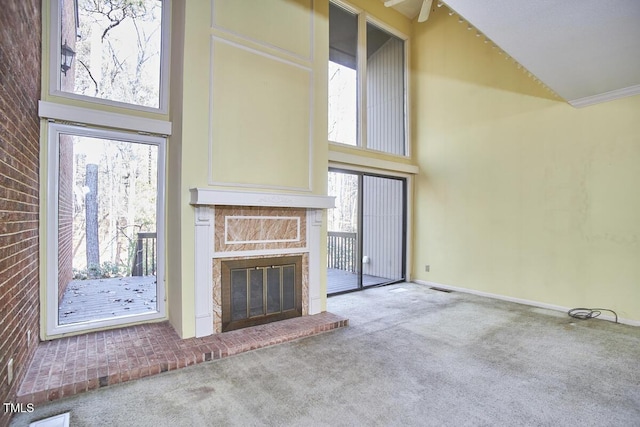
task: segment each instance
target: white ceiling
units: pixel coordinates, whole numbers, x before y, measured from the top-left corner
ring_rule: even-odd
[[[447,0],[442,2],[481,32],[561,97],[575,106],[583,106],[627,96],[640,94],[640,0]],[[393,7],[412,19],[418,15],[423,0],[406,0]],[[433,0],[432,10],[437,7],[438,0]],[[420,25],[430,25],[428,20]]]

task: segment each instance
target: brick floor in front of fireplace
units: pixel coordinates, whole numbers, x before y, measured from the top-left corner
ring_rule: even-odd
[[[18,392],[17,402],[37,404],[58,399],[101,387],[141,378],[220,358],[325,332],[348,325],[348,319],[328,312],[320,314],[295,318],[199,338],[181,339],[168,322],[140,325],[64,338],[40,343]]]

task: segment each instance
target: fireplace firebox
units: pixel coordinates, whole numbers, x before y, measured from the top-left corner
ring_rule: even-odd
[[[295,317],[302,316],[302,256],[285,256],[281,257],[258,258],[223,261],[221,265],[222,303],[222,328],[223,332]]]

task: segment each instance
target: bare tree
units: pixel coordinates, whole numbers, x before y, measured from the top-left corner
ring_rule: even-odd
[[[100,267],[100,259],[98,223],[98,164],[86,164],[86,186],[88,190],[85,196],[86,228],[86,252],[87,268],[89,272]]]
[[[147,106],[158,106],[159,70],[149,60],[160,57],[160,30],[159,17],[161,6],[159,1],[129,0],[79,0],[80,38],[76,44],[77,50],[77,62],[80,64],[75,81],[75,92],[101,98]]]
[[[129,248],[139,232],[155,232],[157,184],[152,175],[157,176],[157,149],[151,156],[151,148],[141,144],[80,137],[76,141],[75,188],[77,213],[74,218],[74,268],[80,270],[115,266],[124,272],[131,261]],[[75,46],[77,53],[74,89],[75,93],[145,106],[157,106],[159,95],[160,17],[163,2],[156,0],[78,0],[79,38]]]

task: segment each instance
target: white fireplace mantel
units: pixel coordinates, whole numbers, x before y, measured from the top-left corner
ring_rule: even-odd
[[[306,194],[280,193],[272,193],[224,190],[218,190],[203,188],[190,188],[191,196],[190,204],[198,206],[207,205],[252,206],[318,209],[329,209],[335,207],[335,197]]]
[[[215,225],[214,206],[241,206],[291,208],[302,208],[307,210],[307,246],[299,251],[308,253],[309,258],[308,297],[309,315],[320,313],[323,299],[320,291],[321,241],[322,211],[334,207],[335,197],[306,194],[277,193],[219,190],[203,188],[192,188],[190,204],[195,206],[195,258],[194,262],[195,274],[195,336],[200,337],[214,334],[213,323],[214,311],[212,293],[212,260],[214,256],[213,245]]]

